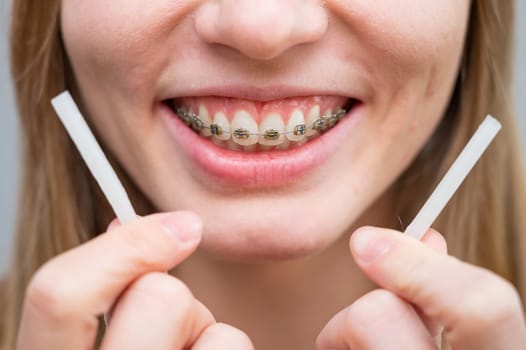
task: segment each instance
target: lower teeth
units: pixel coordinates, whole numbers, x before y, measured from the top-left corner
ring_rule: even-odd
[[[280,149],[286,149],[299,146],[307,142],[318,135],[334,127],[348,112],[341,108],[329,115],[322,116],[313,123],[309,125],[305,124],[299,124],[290,132],[279,132],[275,130],[268,130],[264,133],[250,133],[245,129],[223,130],[221,126],[213,123],[208,125],[200,119],[197,114],[189,112],[182,107],[175,110],[176,114],[186,125],[199,134],[207,130],[212,135],[204,138],[213,138],[213,143],[221,147],[236,150],[241,150],[249,152],[265,150]],[[234,139],[241,140],[246,139],[251,136],[263,137],[266,140],[276,140],[282,135],[287,135],[292,134],[299,136],[305,136],[303,140],[295,142],[284,138],[283,142],[274,146],[269,146],[260,144],[256,144],[248,146],[241,146],[233,141]],[[225,141],[217,139],[218,135],[229,135],[232,136]],[[314,132],[314,135],[308,136]]]
[[[266,151],[283,150],[292,149],[300,146],[306,143],[317,136],[312,136],[300,141],[292,141],[288,140],[278,145],[272,146],[260,144],[256,143],[249,146],[243,146],[236,143],[231,139],[225,141],[212,137],[205,137],[208,139],[214,144],[219,147],[235,151],[239,151],[247,153],[262,152]]]

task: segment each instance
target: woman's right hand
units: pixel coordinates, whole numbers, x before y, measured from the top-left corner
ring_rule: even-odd
[[[200,219],[192,212],[175,212],[139,218],[135,222],[119,226],[82,245],[55,257],[40,268],[30,281],[26,294],[18,341],[18,350],[61,349],[93,349],[98,325],[98,316],[111,312],[111,318],[100,349],[171,349],[191,349],[195,350],[218,349],[254,349],[249,339],[242,331],[217,322],[205,306],[195,299],[183,282],[164,272],[179,264],[195,250],[201,238],[202,225]]]

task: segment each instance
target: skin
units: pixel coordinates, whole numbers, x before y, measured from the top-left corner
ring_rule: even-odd
[[[470,1],[323,1],[164,1],[62,1],[62,29],[66,51],[72,65],[78,90],[78,97],[97,134],[159,211],[172,213],[151,215],[126,225],[113,224],[107,233],[50,261],[39,270],[28,287],[19,340],[19,349],[62,348],[90,348],[96,329],[96,316],[112,311],[103,349],[142,349],[154,344],[156,349],[253,349],[317,348],[322,349],[435,349],[436,336],[444,328],[454,349],[514,349],[526,344],[526,331],[517,292],[497,275],[448,257],[442,235],[430,230],[420,243],[387,229],[368,227],[354,230],[363,224],[392,225],[394,199],[388,189],[429,138],[445,110],[457,74],[467,23]],[[157,114],[158,102],[193,88],[213,85],[225,80],[265,89],[271,86],[291,84],[344,95],[359,93],[365,112],[344,146],[314,174],[286,188],[268,190],[217,186],[192,173]],[[160,272],[177,267],[177,278]],[[296,225],[308,216],[308,225]]]

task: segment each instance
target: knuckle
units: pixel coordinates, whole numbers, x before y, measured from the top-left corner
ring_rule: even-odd
[[[479,268],[475,268],[473,283],[459,309],[456,319],[474,330],[479,331],[491,328],[498,324],[506,324],[511,321],[518,319],[521,314],[521,310],[520,298],[518,293],[511,283],[496,275],[486,270]]]
[[[33,276],[28,284],[26,291],[25,301],[27,306],[32,311],[44,316],[48,319],[57,321],[70,319],[78,315],[78,304],[75,299],[78,294],[73,283],[62,275],[61,270],[58,266],[57,262],[51,261],[42,266]]]
[[[378,321],[385,318],[385,310],[395,310],[400,308],[400,299],[392,293],[383,289],[378,289],[368,293],[357,300],[349,307],[345,319],[345,327],[349,332],[349,336],[353,339],[355,343],[360,343],[366,340],[368,332],[379,325]]]
[[[370,321],[369,311],[371,306],[371,297],[370,299],[371,292],[355,301],[349,308],[347,314],[345,318],[346,328],[350,330],[355,329],[357,325],[366,326]]]
[[[381,304],[384,306],[397,306],[399,303],[399,299],[396,295],[389,291],[385,289],[376,289],[367,294],[367,296],[369,300],[369,302],[376,304],[374,305]]]
[[[137,279],[130,287],[127,293],[129,297],[136,298],[150,302],[159,303],[167,307],[175,303],[179,312],[186,314],[191,311],[195,302],[194,296],[186,285],[181,281],[167,274],[158,272],[152,272],[144,275]]]
[[[235,344],[236,348],[247,349],[254,349],[252,342],[247,334],[239,329],[224,323],[216,323],[209,327],[205,330],[206,336],[210,337],[215,339],[220,338],[226,343],[231,344]]]

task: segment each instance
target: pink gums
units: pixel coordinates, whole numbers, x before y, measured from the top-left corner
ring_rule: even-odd
[[[279,113],[286,124],[290,116],[294,109],[300,109],[306,116],[311,108],[316,105],[320,105],[320,112],[322,116],[328,110],[334,111],[335,109],[346,106],[349,99],[341,96],[326,96],[296,97],[264,102],[222,97],[208,96],[206,97],[194,97],[177,99],[174,105],[187,107],[190,111],[197,114],[201,105],[205,106],[211,119],[218,112],[224,113],[227,119],[231,121],[236,111],[242,110],[248,112],[258,124],[270,113]]]

